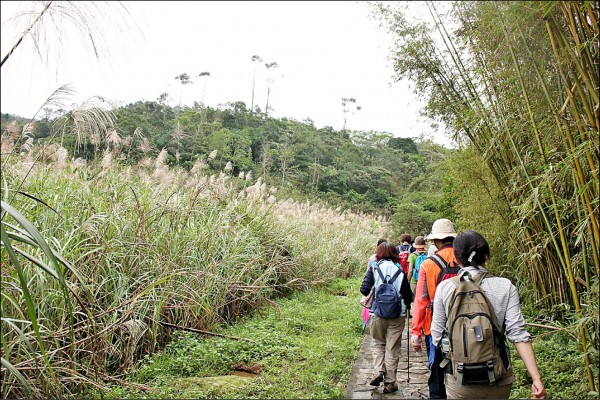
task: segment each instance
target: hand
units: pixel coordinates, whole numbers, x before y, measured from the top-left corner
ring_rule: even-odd
[[[411,342],[413,349],[414,352],[420,352],[422,348],[422,342],[421,337],[416,335],[412,335],[411,340]]]
[[[532,399],[545,399],[547,398],[547,394],[543,385],[541,381],[541,379],[535,379],[532,384]]]

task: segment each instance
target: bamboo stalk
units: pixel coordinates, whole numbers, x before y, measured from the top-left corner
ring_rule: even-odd
[[[573,112],[574,112],[579,126],[581,123],[579,116],[577,112],[577,107],[572,94],[568,88],[570,86],[567,78],[559,63],[559,72],[566,86],[565,87],[569,101],[571,102]],[[596,181],[596,187],[598,184],[598,172],[595,165],[592,152],[586,150],[586,155],[592,176],[592,179]],[[585,201],[589,204],[588,211],[590,215],[594,230],[595,236],[596,238],[600,238],[600,230],[596,216],[591,207],[591,201]],[[558,52],[554,38],[553,31],[548,20],[546,20],[546,26],[554,50],[555,56],[558,61]],[[571,144],[573,141],[572,136],[566,124],[565,129]],[[589,137],[586,137],[580,127],[580,132],[585,140],[590,141]],[[591,194],[596,196],[598,196],[598,192]],[[580,179],[583,180],[582,176]]]
[[[593,211],[592,203],[585,183],[586,179],[580,163],[576,153],[576,145],[567,124],[565,124],[565,129],[566,135],[563,133],[562,126],[559,119],[559,116],[555,110],[552,110],[557,129],[558,136],[562,138],[566,136],[568,145],[577,172],[575,181],[578,191],[582,197],[583,202],[588,211],[588,218],[592,221],[592,226],[596,228],[595,230],[597,233],[598,222],[595,214]],[[544,80],[541,76],[538,69],[536,68],[536,75],[541,85],[549,106],[552,107],[555,103],[551,100],[549,92]],[[596,247],[595,241],[593,240],[594,236],[592,236],[593,256],[597,266],[598,264],[598,253],[594,251]],[[527,45],[521,29],[519,28],[519,32],[521,36],[524,47],[529,51],[529,47]],[[594,237],[600,237],[598,234]],[[561,114],[561,109],[558,114]]]
[[[579,297],[576,286],[564,229],[554,194],[554,189],[550,178],[547,182],[550,192],[556,222],[558,225],[558,232],[560,237],[561,247],[556,246],[557,249],[562,248],[561,264],[563,264],[566,270],[577,316],[581,319],[581,309],[579,301]],[[533,130],[544,164],[548,165],[547,159],[540,139],[540,136],[530,103],[528,93],[526,89],[521,71],[508,36],[507,28],[502,24],[506,40],[509,44],[509,49],[518,78],[521,85],[523,97],[529,113]],[[595,383],[591,372],[589,355],[587,353],[587,346],[585,334],[582,326],[580,326],[580,338],[585,356],[586,369],[588,373],[588,383],[590,390],[595,390]]]

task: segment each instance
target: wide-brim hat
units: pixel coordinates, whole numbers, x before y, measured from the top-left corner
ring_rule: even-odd
[[[449,237],[456,237],[457,235],[454,228],[453,224],[450,220],[446,219],[437,219],[433,224],[432,229],[430,234],[425,237],[426,240],[443,239]]]
[[[426,246],[425,240],[423,236],[417,236],[413,244],[413,247],[420,249],[424,249]]]

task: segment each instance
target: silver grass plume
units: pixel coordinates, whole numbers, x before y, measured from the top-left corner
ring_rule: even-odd
[[[201,171],[206,168],[206,165],[201,158],[198,158],[190,171],[191,174],[195,174],[200,172]]]
[[[112,128],[107,131],[106,136],[106,141],[107,143],[112,145],[113,149],[117,150],[120,149],[121,143],[122,142],[121,138],[116,130],[117,129]]]
[[[113,163],[113,155],[111,151],[107,148],[104,151],[103,156],[102,163],[101,161],[101,166],[103,170],[107,170],[111,168]]]
[[[76,137],[76,145],[79,146],[89,140],[92,135],[97,135],[102,138],[108,131],[114,127],[116,121],[114,113],[111,109],[113,108],[112,104],[102,97],[98,96],[94,96],[86,100],[73,110],[69,112],[57,121],[60,130],[69,132]]]
[[[59,145],[56,145],[53,152],[49,157],[50,160],[52,160],[52,167],[57,170],[62,170],[66,169],[68,165],[67,161],[68,157],[68,151],[63,147]]]
[[[29,154],[32,151],[33,147],[33,138],[31,137],[29,137],[21,147],[21,152]]]
[[[14,141],[11,137],[11,135],[6,131],[4,131],[0,139],[1,144],[0,151],[1,155],[4,157],[12,153],[14,146]]]
[[[147,138],[144,137],[142,142],[138,147],[138,149],[144,153],[145,155],[152,150],[152,149]]]
[[[168,153],[166,148],[163,148],[158,155],[155,161],[154,166],[155,164],[155,169],[163,169],[166,164]]]

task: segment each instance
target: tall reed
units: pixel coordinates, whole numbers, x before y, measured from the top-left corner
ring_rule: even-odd
[[[157,164],[154,171],[110,164],[74,167],[74,160],[36,163],[20,190],[30,196],[15,195],[12,204],[2,202],[2,210],[9,212],[2,224],[2,297],[0,302],[3,329],[2,352],[2,396],[59,397],[76,394],[80,385],[101,385],[128,371],[143,355],[158,349],[168,340],[174,326],[210,331],[222,323],[231,321],[283,293],[322,283],[360,271],[383,222],[372,216],[327,209],[315,204],[278,200],[261,180],[241,191],[236,190],[226,175],[207,176]],[[21,179],[25,167],[19,157],[3,167],[4,198]],[[44,237],[49,245],[39,244]]]

